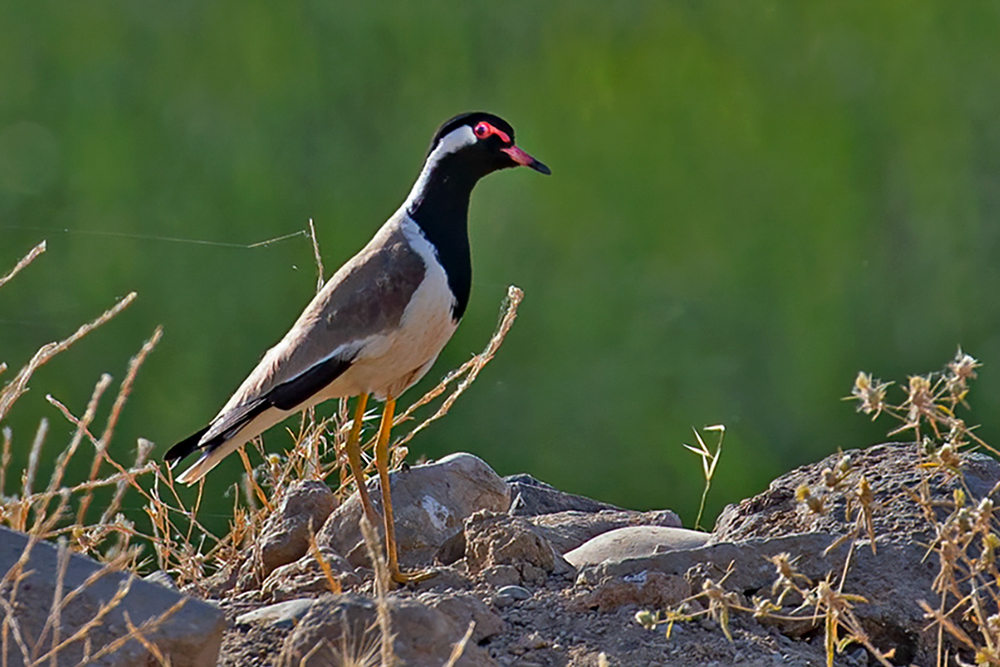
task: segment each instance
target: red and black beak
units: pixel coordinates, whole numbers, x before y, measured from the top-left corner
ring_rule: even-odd
[[[500,149],[509,155],[513,161],[519,165],[526,166],[546,175],[550,175],[551,171],[546,165],[534,158],[515,145]]]

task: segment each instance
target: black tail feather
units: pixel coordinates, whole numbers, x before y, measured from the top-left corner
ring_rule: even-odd
[[[351,360],[338,357],[333,357],[316,365],[292,379],[273,387],[263,396],[227,412],[223,420],[212,423],[171,447],[164,455],[164,460],[172,465],[200,449],[211,450],[233,438],[256,417],[273,407],[285,411],[292,410],[301,405],[316,393],[339,377],[351,364]],[[214,426],[216,434],[207,442],[202,443],[201,439]]]
[[[199,443],[202,437],[208,430],[210,426],[206,426],[195,433],[174,445],[164,454],[164,460],[169,463],[173,464],[193,453],[199,448]]]

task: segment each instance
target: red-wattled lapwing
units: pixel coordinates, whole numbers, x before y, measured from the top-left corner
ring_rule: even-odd
[[[471,290],[471,261],[467,224],[470,195],[478,180],[494,171],[522,165],[548,175],[550,169],[514,145],[514,129],[499,117],[485,113],[466,113],[445,122],[435,134],[419,177],[406,200],[359,253],[341,267],[310,303],[283,339],[267,353],[208,426],[170,448],[164,459],[173,463],[199,450],[202,456],[176,479],[189,485],[199,480],[230,453],[289,416],[331,398],[357,396],[355,415],[346,446],[348,459],[367,518],[376,526],[377,517],[365,485],[360,449],[360,430],[369,394],[386,401],[374,451],[383,500],[387,556],[391,574],[397,582],[411,581],[422,575],[401,573],[398,565],[388,473],[388,445],[396,398],[426,373],[456,329],[465,310]]]

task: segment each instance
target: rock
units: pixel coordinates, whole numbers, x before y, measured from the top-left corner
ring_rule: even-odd
[[[606,561],[618,561],[630,558],[639,558],[674,550],[702,547],[708,540],[711,534],[698,531],[658,526],[633,526],[618,529],[603,533],[564,555],[566,560],[576,568],[592,565]]]
[[[292,563],[277,568],[262,582],[261,589],[266,599],[280,602],[309,595],[330,592],[329,582],[323,569],[313,556],[309,554]],[[326,547],[322,547],[318,550],[343,590],[349,590],[360,585],[362,580],[355,572],[353,567],[342,557]]]
[[[349,594],[339,596],[329,595],[319,598],[284,642],[279,665],[302,667],[317,667],[340,663],[341,652],[345,650],[357,657],[369,646],[377,660],[380,633],[375,602],[367,598]],[[466,630],[441,611],[415,600],[390,597],[386,602],[390,626],[393,634],[393,649],[400,664],[410,667],[439,667],[446,662],[455,644],[460,641]],[[497,664],[479,647],[470,641],[456,664],[460,667],[493,667]]]
[[[466,563],[471,573],[475,574],[500,565],[512,565],[520,572],[522,579],[537,582],[540,575],[543,581],[546,573],[558,574],[573,569],[545,538],[537,534],[534,527],[526,518],[515,516],[479,513],[467,519],[465,526],[466,546]]]
[[[445,595],[434,593],[427,593],[418,597],[419,601],[449,616],[459,627],[467,627],[470,620],[475,622],[475,627],[471,639],[472,643],[479,643],[488,638],[506,631],[506,623],[479,598],[471,594],[451,594]]]
[[[788,553],[794,560],[795,569],[807,579],[801,582],[810,586],[832,574],[836,577],[842,572],[849,548],[847,544],[836,546],[837,536],[824,533],[809,533],[766,539],[755,539],[734,543],[711,544],[696,549],[675,551],[648,557],[605,563],[581,569],[577,585],[615,589],[637,577],[656,572],[684,577],[696,592],[704,580],[724,581],[722,587],[745,598],[768,593],[777,578],[776,567],[768,558]],[[938,598],[931,592],[930,585],[939,570],[935,558],[924,560],[926,549],[919,545],[886,542],[874,555],[865,544],[854,550],[844,589],[845,593],[863,594],[870,604],[857,605],[854,610],[875,645],[883,650],[894,649],[907,663],[932,664],[915,658],[922,655],[921,641],[932,639],[932,631],[922,638],[927,621],[915,601],[923,598],[933,605]],[[769,621],[789,637],[798,637],[816,627],[797,621]],[[599,605],[606,602],[596,594],[583,601]],[[789,603],[794,607],[799,601],[793,598]]]
[[[503,594],[498,594],[493,597],[492,603],[496,608],[501,609],[508,607],[515,603],[515,599],[509,595]]]
[[[270,515],[265,523],[259,540],[263,570],[261,574],[265,577],[278,567],[296,561],[308,552],[310,531],[318,532],[337,504],[334,494],[325,483],[313,480],[302,480],[294,483],[288,487],[276,512]]]
[[[928,459],[913,444],[888,444],[845,453],[848,463],[839,455],[793,471],[775,480],[765,492],[724,510],[709,541],[704,546],[581,567],[576,585],[592,590],[579,596],[584,603],[608,607],[608,596],[624,594],[631,579],[656,573],[685,578],[696,592],[709,577],[747,601],[751,596],[769,594],[778,575],[771,558],[785,554],[807,589],[830,575],[837,584],[849,555],[850,563],[843,585],[843,593],[864,596],[867,602],[854,604],[853,612],[872,642],[881,651],[892,651],[899,664],[934,664],[939,636],[916,601],[924,600],[934,609],[941,603],[933,585],[942,570],[936,549],[936,524],[955,526],[954,508],[956,493],[964,500],[971,523],[978,514],[984,497],[1000,503],[1000,463],[977,453],[965,453],[960,476]],[[857,491],[865,478],[875,538],[873,551],[867,530],[857,528],[860,504]],[[816,630],[805,623],[767,620],[791,638]],[[794,498],[799,487],[808,488],[818,512]],[[959,654],[964,650],[945,635],[944,650]],[[794,594],[784,602],[790,609],[801,603]],[[970,558],[980,543],[971,541]],[[955,585],[960,590],[969,583],[959,580]],[[916,500],[924,493],[923,506]]]
[[[532,596],[531,592],[527,589],[516,585],[507,585],[497,590],[497,595],[505,595],[514,600],[526,600],[531,598]]]
[[[602,612],[610,612],[626,605],[636,605],[643,608],[662,609],[677,604],[692,594],[691,585],[681,575],[670,575],[660,572],[644,570],[635,574],[605,580],[592,591],[576,602],[583,608],[595,608]]]
[[[585,497],[563,492],[527,474],[518,474],[503,478],[510,490],[511,498],[509,513],[515,516],[535,516],[566,511],[578,511],[591,513],[607,510],[622,511],[621,508]]]
[[[433,463],[395,472],[390,475],[399,556],[402,566],[413,567],[429,565],[438,549],[450,538],[462,530],[464,520],[479,510],[505,512],[510,504],[509,490],[503,480],[482,460],[470,454],[458,452]],[[367,552],[363,544],[359,523],[363,510],[358,497],[356,493],[331,514],[317,537],[318,542],[345,556],[355,565],[367,560]],[[377,509],[381,511],[381,498],[377,479],[369,483],[369,491]]]
[[[516,566],[502,564],[498,565],[488,566],[478,573],[480,579],[489,585],[495,588],[500,588],[510,585],[517,585],[522,581],[521,573]]]
[[[764,539],[747,540],[739,543],[708,544],[698,548],[671,551],[646,557],[604,562],[579,569],[577,585],[599,585],[611,577],[625,578],[653,571],[674,575],[684,575],[697,568],[698,579],[713,578],[717,581],[731,569],[725,585],[729,589],[739,591],[751,591],[769,587],[775,577],[775,567],[767,558],[783,553],[801,557],[797,564],[801,572],[810,578],[819,579],[838,564],[847,551],[844,545],[825,556],[824,552],[836,538],[823,532]]]
[[[530,521],[538,528],[538,532],[549,540],[556,549],[563,554],[576,548],[590,539],[608,531],[629,526],[660,526],[678,528],[683,527],[679,518],[674,512],[667,510],[641,512],[626,510],[602,510],[595,513],[576,510],[570,510],[529,517]]]
[[[844,452],[849,458],[847,474],[836,488],[829,488],[824,482],[824,470],[837,470],[842,456],[833,455],[813,464],[800,467],[775,479],[765,492],[724,509],[717,520],[710,542],[734,542],[754,538],[812,532],[822,532],[841,535],[850,533],[855,521],[847,519],[847,491],[855,488],[863,475],[870,484],[879,509],[873,514],[875,532],[884,540],[910,541],[917,540],[933,541],[933,532],[922,510],[908,493],[928,480],[930,493],[935,498],[951,500],[955,490],[966,486],[972,498],[986,497],[1000,478],[1000,463],[988,456],[973,452],[965,454],[962,478],[941,474],[927,475],[926,459],[914,443],[890,443]],[[822,499],[824,513],[810,512],[805,504],[795,500],[796,490],[803,485],[810,487],[814,496]]]
[[[452,565],[464,557],[465,549],[465,540],[464,531],[459,531],[445,541],[438,549],[434,557],[435,562],[445,565]]]
[[[453,567],[436,567],[434,570],[434,576],[425,580],[409,585],[417,591],[426,592],[434,591],[436,592],[468,590],[473,587],[473,583],[471,579],[465,572]]]
[[[175,590],[180,590],[172,577],[162,570],[157,570],[141,578],[145,581],[163,586]]]
[[[516,655],[522,655],[528,651],[542,649],[548,647],[548,642],[539,632],[532,632],[524,635],[517,640],[509,650]]]
[[[299,598],[273,604],[244,613],[236,618],[236,624],[265,623],[274,627],[293,627],[297,621],[301,620],[316,601],[314,598]]]
[[[957,492],[964,496],[971,512],[984,497],[999,503],[1000,463],[991,457],[974,452],[961,454],[961,477],[938,465],[913,443],[887,443],[828,457],[817,463],[798,468],[774,480],[765,492],[724,509],[718,520],[710,544],[818,530],[831,536],[850,535],[855,528],[858,514],[857,492],[862,476],[870,486],[873,527],[877,551],[873,554],[865,530],[854,553],[843,591],[865,595],[870,604],[859,605],[855,612],[877,647],[896,650],[896,661],[933,664],[937,650],[937,636],[915,601],[924,600],[935,609],[940,602],[932,587],[940,571],[938,554],[926,545],[937,543],[938,533],[914,494],[926,493],[927,501],[937,506],[937,522],[945,522]],[[817,513],[795,497],[799,487],[808,488],[813,502],[823,509]],[[790,553],[802,556],[798,567],[812,569],[818,557],[807,549]],[[842,558],[832,564],[832,571],[837,572]]]
[[[137,578],[128,573],[106,569],[92,559],[69,552],[60,595],[65,596],[71,591],[78,589],[72,598],[64,597],[65,604],[60,613],[60,639],[66,640],[105,610],[102,622],[86,630],[80,641],[72,642],[57,653],[56,665],[75,665],[85,660],[85,648],[90,647],[88,663],[104,667],[153,663],[154,659],[139,641],[132,639],[115,648],[114,642],[128,633],[124,614],[136,625],[155,620],[179,603],[183,603],[173,614],[147,628],[142,634],[176,667],[208,667],[216,664],[225,624],[224,613],[212,605],[183,595],[166,587]],[[22,637],[33,639],[45,635],[38,658],[51,649],[51,628],[45,625],[51,611],[58,580],[59,548],[45,541],[34,544],[23,566],[23,576],[18,585],[15,610],[11,621],[16,621]],[[0,527],[0,572],[9,573],[24,553],[29,541],[25,534]],[[22,655],[13,641],[5,642],[9,664],[22,666]],[[125,585],[129,591],[108,611],[106,606]]]
[[[237,589],[240,572],[244,565],[253,561],[252,554],[247,554],[248,558],[242,562],[238,561],[224,564],[220,569],[203,580],[188,583],[182,588],[183,592],[203,598],[214,599],[220,599],[232,595]]]

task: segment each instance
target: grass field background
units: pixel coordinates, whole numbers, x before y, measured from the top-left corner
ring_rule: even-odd
[[[140,435],[165,448],[209,420],[266,349],[278,340],[316,289],[311,245],[303,235],[259,247],[246,246],[303,230],[313,217],[328,274],[361,247],[406,196],[436,125],[455,113],[476,108],[496,112],[515,125],[519,145],[552,167],[552,178],[523,170],[488,177],[475,192],[470,223],[475,267],[472,303],[457,334],[412,399],[487,343],[509,283],[526,290],[519,318],[500,353],[448,416],[410,443],[413,457],[471,450],[503,473],[528,472],[563,489],[634,508],[673,507],[691,524],[701,495],[700,462],[680,446],[693,441],[691,426],[726,424],[726,446],[709,499],[709,513],[759,490],[774,476],[796,465],[878,440],[884,433],[843,402],[859,369],[899,381],[909,372],[938,369],[961,346],[984,363],[973,407],[987,441],[997,442],[1000,369],[1000,11],[991,3],[883,2],[833,6],[784,3],[399,3],[219,1],[0,4],[0,274],[43,238],[49,251],[0,292],[0,359],[16,370],[41,344],[63,337],[134,289],[136,305],[40,371],[10,421],[16,469],[23,465],[39,418],[49,416],[53,443],[68,439],[72,427],[44,400],[48,392],[81,413],[101,372],[122,378],[129,358],[160,324],[165,336],[140,375],[112,447],[130,449]],[[235,457],[210,478],[220,494],[242,471]],[[277,428],[266,438],[275,450],[290,442]]]

